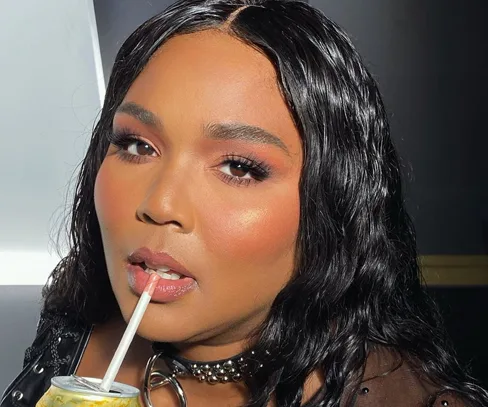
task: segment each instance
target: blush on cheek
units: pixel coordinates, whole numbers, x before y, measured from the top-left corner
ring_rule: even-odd
[[[299,219],[299,208],[298,199],[294,200],[292,196],[285,201],[279,200],[251,208],[209,210],[206,215],[206,224],[210,226],[202,232],[206,237],[207,249],[228,260],[233,259],[254,264],[270,264],[289,254],[291,249],[295,248]]]

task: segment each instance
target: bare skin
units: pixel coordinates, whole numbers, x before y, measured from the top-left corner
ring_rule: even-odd
[[[299,219],[299,180],[302,163],[302,151],[300,137],[278,87],[274,68],[265,56],[222,31],[209,30],[176,37],[164,44],[130,88],[121,106],[130,103],[143,108],[157,118],[158,125],[145,124],[132,114],[119,111],[114,117],[113,132],[129,132],[140,140],[124,147],[112,144],[97,176],[95,198],[109,276],[122,314],[110,323],[95,328],[77,373],[86,376],[102,376],[139,297],[129,287],[126,268],[128,256],[135,250],[144,246],[156,251],[166,251],[195,276],[196,288],[171,302],[150,304],[142,322],[136,338],[116,380],[140,387],[143,369],[151,351],[151,341],[171,342],[180,349],[183,356],[195,360],[217,360],[241,353],[253,332],[264,320],[276,295],[292,276]],[[182,381],[190,406],[236,406],[245,402],[246,392],[241,384],[209,386],[191,379]],[[263,129],[273,138],[210,138],[205,130],[212,126],[231,123]],[[177,406],[170,392],[163,388],[153,392],[155,406]],[[257,164],[266,174],[250,169]],[[246,164],[243,168],[236,159]]]

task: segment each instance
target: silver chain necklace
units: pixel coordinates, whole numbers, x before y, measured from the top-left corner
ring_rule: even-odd
[[[178,377],[194,377],[203,383],[214,384],[236,383],[247,377],[250,377],[263,366],[257,359],[254,351],[246,352],[231,358],[212,362],[197,362],[188,360],[178,356],[169,355],[163,351],[159,351],[149,358],[145,368],[143,384],[143,397],[146,407],[154,407],[151,398],[151,391],[163,386],[169,385],[175,393],[178,399],[180,407],[187,407],[187,401],[186,396],[182,387],[178,380]],[[163,359],[166,366],[166,370],[154,369],[154,365],[158,359]]]

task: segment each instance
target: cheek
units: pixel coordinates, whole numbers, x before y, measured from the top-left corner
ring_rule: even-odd
[[[276,195],[271,194],[259,196],[251,202],[247,201],[247,205],[218,205],[219,210],[209,208],[206,212],[206,226],[203,231],[207,245],[206,249],[216,254],[221,258],[229,260],[236,266],[240,260],[248,264],[264,265],[279,264],[280,257],[290,260],[294,252],[299,221],[299,205],[298,190],[296,194]]]

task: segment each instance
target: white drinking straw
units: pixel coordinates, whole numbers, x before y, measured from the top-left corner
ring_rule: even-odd
[[[100,389],[105,392],[109,392],[122,363],[125,357],[146,309],[151,299],[151,297],[160,278],[158,274],[153,272],[150,276],[148,281],[125,331],[116,351],[104,377],[100,385]]]

